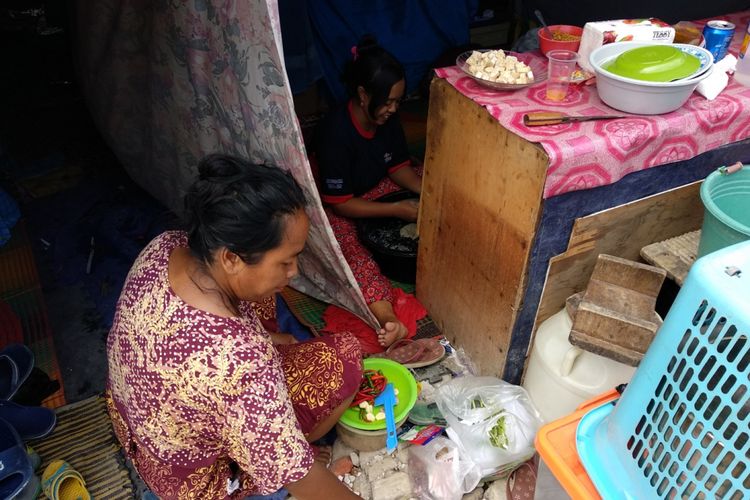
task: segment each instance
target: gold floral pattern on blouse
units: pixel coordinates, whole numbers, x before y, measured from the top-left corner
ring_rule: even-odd
[[[108,385],[114,424],[118,437],[149,487],[161,498],[199,498],[203,500],[227,498],[226,484],[231,475],[230,462],[235,461],[242,471],[241,488],[232,498],[257,493],[272,493],[284,485],[302,478],[312,466],[313,454],[295,414],[282,367],[282,359],[254,312],[239,318],[219,317],[187,305],[170,290],[167,272],[169,256],[174,248],[187,245],[185,232],[166,232],[152,241],[136,260],[124,285],[108,340],[109,381]]]

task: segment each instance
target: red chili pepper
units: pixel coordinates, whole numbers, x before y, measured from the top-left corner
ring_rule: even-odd
[[[363,377],[358,390],[350,406],[351,407],[358,407],[364,400],[374,406],[374,400],[385,388],[387,381],[381,370],[363,370]]]

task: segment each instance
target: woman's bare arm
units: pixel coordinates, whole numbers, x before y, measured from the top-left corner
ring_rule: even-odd
[[[356,495],[329,470],[319,462],[315,462],[308,474],[301,479],[285,486],[288,491],[296,498],[300,500],[336,500],[361,499],[361,496]]]
[[[404,200],[392,203],[382,203],[354,197],[343,203],[332,205],[332,210],[338,215],[349,218],[362,218],[395,217],[410,221],[415,221],[418,213],[418,202],[415,200]]]
[[[420,194],[421,192],[422,179],[415,172],[411,166],[405,166],[388,175],[392,180],[401,187],[415,193]]]

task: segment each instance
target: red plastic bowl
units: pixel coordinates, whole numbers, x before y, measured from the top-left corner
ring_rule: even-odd
[[[548,25],[550,33],[553,37],[555,33],[561,33],[576,36],[578,39],[567,41],[555,40],[547,36],[546,31],[543,27],[539,29],[538,34],[539,45],[542,53],[545,54],[549,51],[554,50],[568,50],[576,52],[578,51],[583,30],[581,27],[569,25]]]

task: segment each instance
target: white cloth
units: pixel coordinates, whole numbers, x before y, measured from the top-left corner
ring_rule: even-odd
[[[725,57],[718,62],[714,64],[712,73],[698,84],[696,90],[708,100],[714,100],[722,90],[727,86],[729,78],[727,73],[734,73],[737,62],[737,58],[729,52]]]

